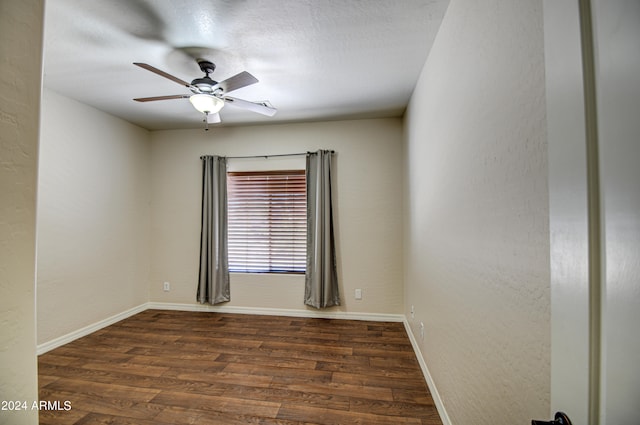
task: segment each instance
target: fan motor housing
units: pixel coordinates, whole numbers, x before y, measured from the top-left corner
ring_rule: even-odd
[[[191,85],[196,87],[202,92],[210,93],[213,92],[213,87],[218,84],[218,82],[212,79],[207,76],[204,77],[195,79],[191,82]]]
[[[210,78],[209,74],[213,73],[216,67],[214,63],[205,59],[199,58],[198,57],[197,62],[202,72],[204,72],[205,76],[201,78],[194,79],[191,83],[191,85],[197,88],[200,92],[209,93],[214,92],[213,87],[218,84],[218,82]]]

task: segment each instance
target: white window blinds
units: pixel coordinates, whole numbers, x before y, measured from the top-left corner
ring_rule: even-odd
[[[304,273],[306,265],[306,183],[304,170],[284,171],[236,172],[227,172],[228,204],[228,237],[229,271],[234,272]]]

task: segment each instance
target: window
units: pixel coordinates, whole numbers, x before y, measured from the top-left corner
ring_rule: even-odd
[[[270,273],[304,273],[306,265],[306,182],[304,169],[285,171],[236,172],[227,172],[228,204],[228,238],[229,268],[230,272]]]

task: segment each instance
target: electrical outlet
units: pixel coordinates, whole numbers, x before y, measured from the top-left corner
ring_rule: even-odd
[[[411,305],[411,311],[410,309],[411,318],[413,319],[415,318],[415,314],[414,307],[415,306]]]
[[[424,323],[422,322],[420,322],[420,336],[422,341],[424,341]]]
[[[362,300],[362,289],[355,289],[355,299],[358,300]]]
[[[163,290],[166,292],[170,291],[170,283],[168,282],[164,282],[163,286]]]

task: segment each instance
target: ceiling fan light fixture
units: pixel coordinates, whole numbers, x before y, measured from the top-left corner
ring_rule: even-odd
[[[256,78],[245,70],[220,82],[216,82],[208,76],[216,69],[213,63],[204,59],[197,59],[200,69],[205,73],[204,77],[194,79],[190,83],[145,63],[134,62],[135,65],[161,76],[189,89],[193,93],[189,95],[172,95],[137,98],[133,101],[142,102],[175,99],[183,99],[188,98],[196,110],[205,115],[204,120],[205,124],[220,122],[219,112],[228,102],[236,107],[272,117],[277,111],[268,101],[254,102],[227,96],[228,93],[259,82]]]
[[[213,114],[217,113],[221,110],[224,105],[224,101],[217,97],[207,94],[194,94],[189,97],[190,102],[191,102],[195,109],[202,113],[209,114]]]

